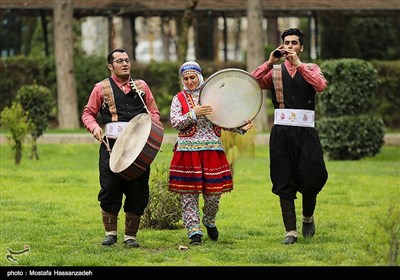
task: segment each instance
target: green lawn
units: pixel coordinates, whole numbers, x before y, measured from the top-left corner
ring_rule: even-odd
[[[285,246],[280,243],[284,236],[284,229],[280,213],[278,197],[271,193],[271,184],[269,179],[268,146],[256,146],[255,155],[243,154],[235,166],[234,190],[222,197],[217,222],[221,237],[216,243],[205,237],[203,245],[184,251],[178,249],[179,245],[189,245],[185,229],[167,230],[141,229],[137,240],[143,245],[137,249],[126,249],[122,246],[123,232],[123,214],[119,223],[119,243],[109,248],[99,245],[104,235],[97,196],[99,188],[97,166],[98,144],[77,145],[73,144],[56,145],[42,144],[38,147],[40,157],[39,161],[29,159],[29,146],[25,147],[23,159],[19,166],[14,165],[13,156],[8,145],[0,145],[1,155],[0,224],[1,228],[0,251],[6,257],[7,249],[22,250],[26,244],[30,249],[29,254],[17,255],[17,263],[12,263],[5,257],[0,257],[0,266],[175,266],[314,266],[384,266],[400,264],[399,256],[400,214],[400,149],[396,146],[384,146],[380,155],[358,161],[327,161],[329,176],[328,182],[318,197],[315,215],[316,235],[312,240],[305,240],[300,236],[297,244]],[[157,156],[152,166],[168,166],[172,153],[172,145],[162,145],[162,151]],[[301,233],[301,195],[296,202],[299,231]]]

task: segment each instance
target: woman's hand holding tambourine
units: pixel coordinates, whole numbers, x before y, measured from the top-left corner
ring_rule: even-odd
[[[212,109],[211,106],[207,105],[199,105],[195,107],[194,106],[194,111],[197,117],[198,116],[203,116],[208,115],[212,113]]]
[[[251,121],[248,122],[248,123],[241,127],[241,130],[242,128],[245,132],[246,131],[250,130],[253,126],[253,122]]]

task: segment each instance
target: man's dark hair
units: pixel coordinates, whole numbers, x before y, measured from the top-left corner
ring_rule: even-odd
[[[113,54],[116,52],[125,53],[127,52],[123,49],[116,49],[112,50],[109,54],[108,53],[107,60],[110,65],[112,63],[114,59]]]
[[[300,44],[301,45],[303,45],[304,38],[304,34],[303,33],[300,29],[296,28],[289,28],[283,32],[281,36],[283,42],[286,36],[293,35],[298,36]]]

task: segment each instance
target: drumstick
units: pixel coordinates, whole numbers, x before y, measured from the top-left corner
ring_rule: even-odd
[[[108,141],[108,137],[106,135],[105,139],[106,137],[107,143],[104,139],[103,137],[102,141],[105,145],[107,149],[107,150],[110,154],[111,152],[110,146]]]

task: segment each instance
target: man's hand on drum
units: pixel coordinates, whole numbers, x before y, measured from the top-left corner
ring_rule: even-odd
[[[207,105],[205,105],[199,106],[201,105],[194,107],[194,111],[197,117],[198,116],[203,116],[208,115],[212,113],[212,109],[211,106]]]
[[[254,122],[250,121],[248,123],[241,127],[241,129],[245,130],[246,131],[247,131],[253,127],[253,123]]]
[[[95,139],[101,143],[102,141],[103,135],[103,131],[101,127],[96,127],[93,131],[92,133]]]

